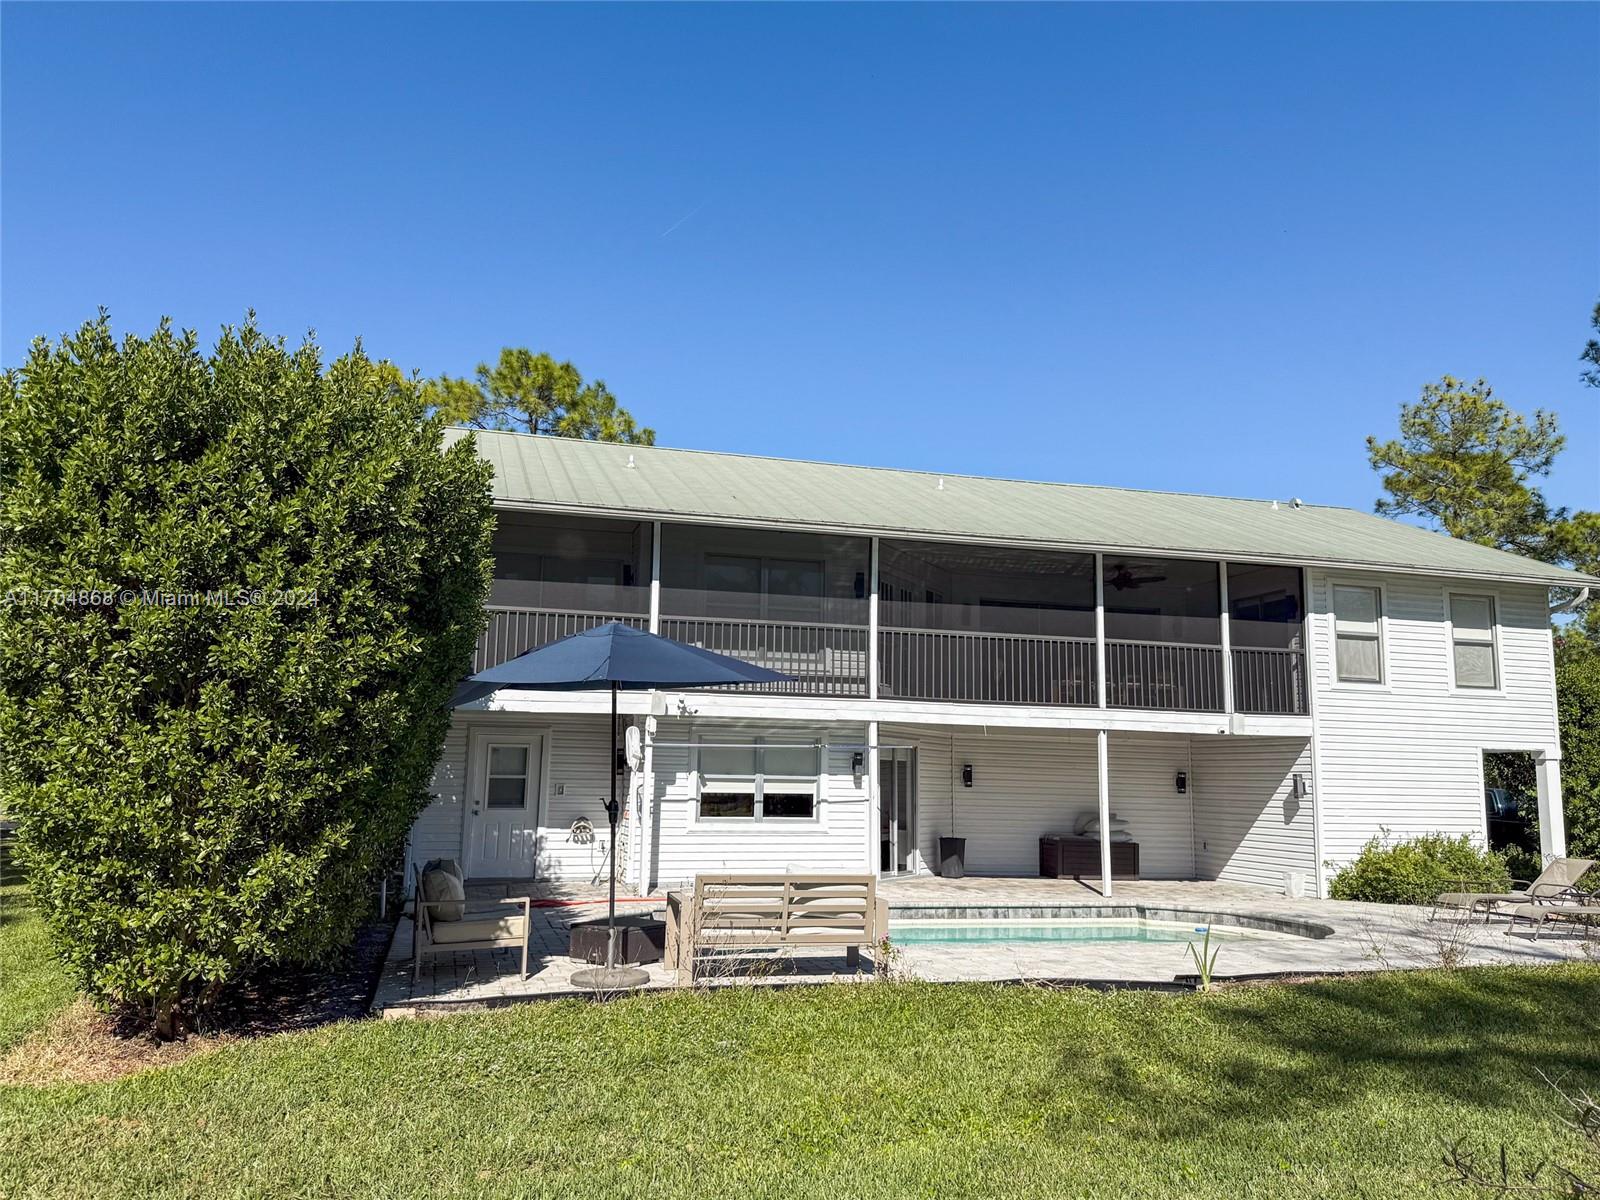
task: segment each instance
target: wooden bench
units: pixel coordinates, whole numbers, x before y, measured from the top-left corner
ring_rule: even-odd
[[[888,933],[887,903],[876,894],[876,879],[872,875],[735,873],[697,875],[692,892],[667,893],[666,964],[679,972],[679,982],[692,982],[698,952],[734,948],[779,948],[803,951],[844,949],[847,968],[857,967],[861,947],[875,948]]]

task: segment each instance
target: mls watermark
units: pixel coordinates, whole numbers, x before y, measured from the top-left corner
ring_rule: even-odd
[[[33,606],[79,608],[123,607],[137,605],[168,608],[197,607],[262,607],[311,608],[318,604],[318,592],[314,589],[219,588],[200,591],[169,590],[153,588],[83,589],[46,589],[16,588],[0,593],[0,604],[11,606]]]

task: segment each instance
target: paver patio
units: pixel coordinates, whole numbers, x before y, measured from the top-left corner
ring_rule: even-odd
[[[1214,924],[1295,922],[1329,931],[1319,938],[1267,933],[1221,939],[1215,970],[1220,977],[1278,973],[1307,974],[1437,966],[1447,962],[1540,964],[1600,956],[1600,937],[1565,928],[1533,938],[1506,934],[1506,921],[1463,920],[1427,909],[1286,897],[1269,889],[1227,883],[1143,881],[1118,883],[1109,899],[1088,884],[1066,879],[971,877],[960,880],[923,877],[882,882],[894,926],[915,920],[949,921],[958,917],[1013,921],[1082,917]],[[590,993],[572,987],[571,974],[583,966],[567,958],[569,926],[605,915],[603,889],[571,886],[474,885],[468,891],[472,902],[524,891],[550,906],[534,908],[529,979],[519,978],[517,953],[510,950],[463,952],[424,959],[418,982],[412,983],[410,919],[401,918],[374,999],[373,1010],[392,1017]],[[1046,942],[907,944],[897,948],[894,969],[930,981],[1077,981],[1145,985],[1167,983],[1195,969],[1185,942]],[[841,954],[782,958],[754,980],[763,985],[872,980],[876,971],[868,956],[851,972]],[[666,903],[662,893],[619,900],[618,913],[661,913]],[[647,967],[651,989],[677,986],[673,972],[653,963]],[[712,983],[744,982],[733,976]]]

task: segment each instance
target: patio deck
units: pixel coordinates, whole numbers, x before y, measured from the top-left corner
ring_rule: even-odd
[[[1218,977],[1279,973],[1311,974],[1435,966],[1453,952],[1467,965],[1494,963],[1542,964],[1600,954],[1600,941],[1575,930],[1546,932],[1540,939],[1506,935],[1506,920],[1464,922],[1416,908],[1285,897],[1269,889],[1208,881],[1118,881],[1109,900],[1088,884],[1068,879],[977,877],[956,880],[920,876],[879,885],[890,906],[892,943],[894,925],[919,920],[1037,920],[1063,916],[1227,924],[1238,918],[1250,924],[1298,923],[1328,931],[1321,938],[1272,934],[1223,941],[1216,963]],[[469,901],[526,893],[552,905],[534,909],[529,979],[519,978],[517,953],[510,950],[463,952],[424,959],[419,980],[412,984],[410,919],[399,921],[372,1006],[382,1016],[411,1016],[594,993],[572,987],[571,974],[582,967],[566,957],[569,925],[605,915],[604,889],[578,885],[470,884]],[[897,973],[931,981],[1070,981],[1143,986],[1166,984],[1194,970],[1186,943],[1044,941],[902,945],[893,964]],[[783,957],[773,973],[756,978],[714,978],[712,986],[752,982],[764,986],[873,980],[876,968],[865,955],[858,970],[847,971],[843,953],[813,957]],[[618,913],[662,912],[666,898],[663,890],[646,897],[619,897]],[[651,963],[649,989],[673,988],[674,973]]]

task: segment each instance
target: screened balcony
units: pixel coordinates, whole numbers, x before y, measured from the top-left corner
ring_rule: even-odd
[[[817,534],[687,525],[662,526],[659,632],[668,637],[792,675],[793,681],[741,689],[794,694],[866,697],[869,693],[869,615],[866,591],[870,568],[870,544],[867,539]]]
[[[1304,715],[1308,711],[1301,571],[1290,567],[1229,564],[1225,580],[1218,562],[1113,554],[1083,554],[887,539],[878,542],[876,565],[870,538],[663,523],[659,549],[652,545],[653,523],[503,513],[494,538],[495,567],[487,627],[474,664],[479,669],[609,620],[652,628],[650,571],[659,562],[654,628],[666,636],[778,670],[793,680],[752,690],[804,695],[997,704],[1097,707],[1101,702],[1096,604],[1103,603],[1105,702],[1108,707],[1186,712]],[[868,590],[877,566],[876,647]]]
[[[1107,702],[1109,707],[1223,712],[1225,705],[1219,563],[1201,561],[1109,555],[1104,558],[1102,583],[1105,611]]]
[[[479,640],[473,669],[481,670],[568,635],[612,621],[622,621],[642,628],[648,626],[651,523],[499,512],[491,547],[494,563],[486,628]]]
[[[1234,708],[1243,713],[1302,715],[1308,713],[1302,573],[1298,568],[1248,564],[1230,564],[1228,575],[1229,614]]]
[[[879,551],[880,696],[927,700],[1091,706],[1097,704],[1094,557],[1003,548],[884,540]]]

